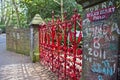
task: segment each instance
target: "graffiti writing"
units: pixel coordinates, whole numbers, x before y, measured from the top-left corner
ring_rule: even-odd
[[[85,10],[88,12],[92,12],[97,10],[101,8],[102,9],[107,8],[115,5],[113,3],[112,1],[107,1],[109,2],[105,2],[100,5],[92,6],[94,7],[88,8]]]
[[[100,73],[111,76],[115,73],[114,68],[114,66],[110,66],[110,64],[108,60],[106,60],[102,62],[102,64],[97,63],[93,63],[91,71],[92,70],[94,72]],[[103,63],[103,67],[102,65]]]
[[[98,77],[98,80],[103,80],[102,76],[100,74]]]
[[[119,34],[120,34],[120,30],[117,23],[102,23],[99,25],[91,25],[91,27],[87,27],[84,31],[86,32],[82,32],[86,35],[84,36],[90,36],[96,38],[101,38],[106,37],[104,38],[109,39],[109,41],[112,40],[114,40],[114,36],[112,36],[112,33],[116,32],[114,33]],[[87,22],[83,23],[84,24]],[[90,25],[89,24],[89,26],[90,26]],[[110,35],[111,35],[111,36],[110,37]]]
[[[118,50],[118,41],[119,41],[118,37],[120,34],[120,29],[118,21],[116,20],[120,19],[116,17],[117,11],[118,11],[116,6],[114,0],[109,0],[94,6],[90,7],[86,9],[85,8],[85,13],[86,13],[84,17],[83,24],[83,29],[84,45],[84,52],[85,54],[83,55],[85,64],[84,63],[85,70],[89,70],[90,71],[85,71],[85,80],[114,80],[112,79],[119,80],[116,78],[116,74],[120,72],[120,69],[116,67],[119,65],[117,64],[118,56],[117,58]],[[88,66],[85,66],[86,65]]]
[[[88,17],[90,21],[94,21],[103,19],[107,19],[109,16],[107,15],[114,13],[115,9],[115,7],[113,6],[111,7],[105,8],[91,12],[92,13],[87,13],[87,19]]]
[[[88,54],[97,58],[99,57],[101,59],[106,59],[106,52],[102,50],[95,50],[94,48],[94,51],[91,47],[90,49],[89,47],[88,52],[89,50]]]

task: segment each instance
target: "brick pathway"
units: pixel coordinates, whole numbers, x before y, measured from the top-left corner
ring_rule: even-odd
[[[6,43],[5,43],[6,41],[5,34],[1,34],[3,35],[0,35],[0,80],[57,80],[57,77],[54,75],[56,74],[54,74],[43,66],[38,62],[39,63],[32,63],[29,57],[27,56],[26,56],[12,52],[6,51],[6,45],[5,47]]]

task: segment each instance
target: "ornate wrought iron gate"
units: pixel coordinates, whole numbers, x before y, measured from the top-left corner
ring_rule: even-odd
[[[82,68],[82,48],[80,42],[81,44],[82,36],[82,31],[81,33],[82,25],[82,20],[80,15],[79,15],[76,10],[73,16],[72,16],[70,20],[66,20],[62,21],[58,18],[59,19],[54,20],[54,15],[51,17],[53,18],[52,21],[51,21],[46,24],[42,24],[44,25],[39,26],[39,41],[40,59],[41,63],[48,67],[50,69],[58,75],[59,79],[60,80],[80,80]],[[78,27],[80,31],[77,31]],[[65,19],[65,16],[64,17]]]

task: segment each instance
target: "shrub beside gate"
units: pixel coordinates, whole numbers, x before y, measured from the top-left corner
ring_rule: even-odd
[[[82,20],[80,15],[75,11],[74,15],[68,20],[65,19],[67,17],[64,15],[64,21],[60,21],[62,20],[60,18],[54,19],[54,15],[52,16],[52,20],[49,22],[45,24],[39,26],[39,41],[40,59],[41,63],[48,67],[48,68],[54,72],[58,75],[59,80],[80,80],[82,69],[82,48],[80,42],[81,44],[82,38],[82,30],[81,32],[82,26]],[[78,27],[80,31],[79,32],[77,31]]]

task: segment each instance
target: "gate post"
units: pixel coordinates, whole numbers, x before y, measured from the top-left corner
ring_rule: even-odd
[[[39,52],[36,52],[39,51],[39,40],[38,40],[39,38],[38,38],[39,37],[39,31],[38,31],[39,29],[38,28],[40,24],[43,24],[45,22],[42,19],[39,14],[36,14],[30,24],[29,24],[30,25],[30,57],[31,57],[32,62],[35,62],[39,60]],[[35,40],[37,40],[35,41]],[[38,50],[36,51],[36,50]]]
[[[34,48],[33,40],[34,42],[33,35],[33,27],[31,27],[30,30],[30,55],[32,59],[33,55],[33,46]],[[34,63],[33,59],[32,60]]]
[[[120,50],[119,52],[120,46],[119,44],[120,40],[119,38],[120,34],[120,5],[119,7],[120,1],[118,0],[96,0],[91,2],[91,0],[87,0],[87,2],[85,2],[83,1],[82,3],[84,7],[83,27],[83,43],[84,41],[83,48],[83,73],[82,78],[85,80],[120,80]],[[88,5],[85,5],[85,3],[88,3]]]

